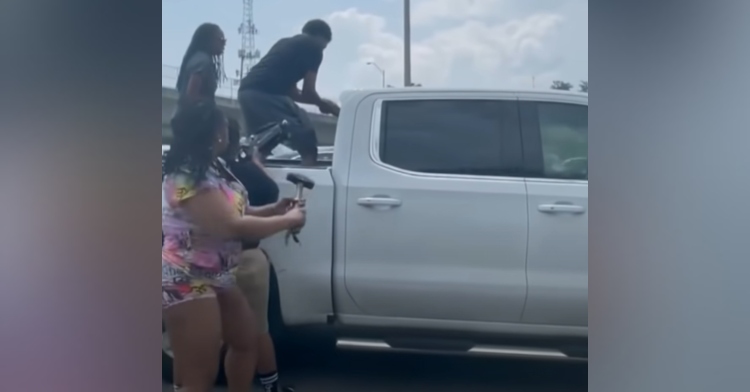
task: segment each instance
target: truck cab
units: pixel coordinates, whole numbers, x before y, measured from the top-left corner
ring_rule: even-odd
[[[286,331],[313,326],[331,331],[339,347],[574,358],[587,357],[588,317],[588,95],[565,92],[541,91],[434,90],[421,88],[350,92],[344,95],[331,161],[321,161],[319,167],[301,168],[295,160],[269,159],[268,169],[285,195],[294,195],[293,185],[286,182],[287,173],[302,173],[316,182],[316,188],[307,195],[308,223],[300,235],[301,244],[285,244],[283,234],[263,241],[273,265],[274,290],[271,311]]]

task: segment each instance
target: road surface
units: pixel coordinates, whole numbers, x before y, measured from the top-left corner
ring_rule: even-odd
[[[282,376],[285,383],[296,387],[297,392],[412,392],[417,391],[448,392],[585,392],[588,388],[587,380],[588,374],[586,362],[547,362],[543,361],[447,357],[382,353],[339,352],[321,357],[313,353],[299,354],[296,359],[284,364]],[[164,385],[163,392],[171,391],[170,386]],[[217,387],[216,391],[225,392],[223,388]]]

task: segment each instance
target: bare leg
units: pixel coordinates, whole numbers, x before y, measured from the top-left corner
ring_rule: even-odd
[[[274,344],[269,333],[268,318],[269,287],[270,281],[270,263],[262,250],[258,249],[244,251],[241,256],[236,274],[237,282],[255,315],[259,333],[258,339],[259,355],[257,372],[264,387],[276,391],[275,387],[278,383],[278,376]]]
[[[174,364],[176,385],[180,386],[179,392],[211,392],[217,376],[220,355],[221,323],[219,305],[216,298],[203,298],[176,305],[165,310],[164,315],[165,325],[171,341],[174,354]]]
[[[276,373],[277,371],[276,354],[274,344],[271,335],[268,333],[262,333],[259,338],[259,360],[257,369],[259,374],[263,375],[268,374]]]
[[[219,293],[219,301],[221,309],[224,339],[228,347],[225,363],[225,368],[229,392],[247,392],[251,390],[255,375],[258,356],[257,349],[258,335],[255,317],[242,293],[236,287]]]

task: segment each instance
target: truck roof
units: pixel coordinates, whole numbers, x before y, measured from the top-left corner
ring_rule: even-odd
[[[433,95],[457,93],[499,93],[522,94],[530,94],[548,96],[568,96],[583,97],[588,98],[588,94],[568,91],[547,89],[542,90],[540,89],[470,89],[454,88],[450,89],[444,88],[405,87],[377,89],[348,90],[341,94],[341,101],[351,98],[361,99],[374,93],[405,94],[426,94]]]

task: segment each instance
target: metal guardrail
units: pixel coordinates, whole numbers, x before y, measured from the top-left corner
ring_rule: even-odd
[[[217,91],[216,95],[235,100],[237,91],[241,79],[227,77],[227,79],[221,83]],[[173,88],[175,88],[179,72],[179,67],[170,65],[162,64],[162,86]]]

